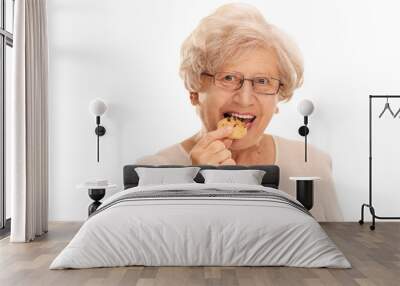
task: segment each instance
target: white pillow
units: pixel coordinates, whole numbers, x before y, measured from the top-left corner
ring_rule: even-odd
[[[205,180],[205,183],[231,183],[242,184],[261,185],[264,176],[266,172],[262,170],[249,169],[243,170],[232,170],[210,169],[206,169],[200,171]]]
[[[197,167],[183,167],[173,168],[175,167],[167,168],[160,168],[154,167],[150,168],[144,167],[138,167],[134,169],[138,175],[139,179],[138,186],[151,185],[175,184],[186,183],[195,183],[194,179],[201,168]]]

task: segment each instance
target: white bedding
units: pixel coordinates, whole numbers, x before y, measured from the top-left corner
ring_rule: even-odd
[[[50,265],[50,269],[103,267],[135,265],[158,266],[218,265],[223,266],[281,266],[351,268],[350,264],[313,217],[288,204],[256,198],[216,197],[190,197],[156,198],[122,201],[108,207],[103,207],[123,196],[128,196],[137,192],[154,191],[182,190],[207,192],[207,189],[223,191],[260,190],[294,199],[281,191],[261,186],[230,184],[205,184],[192,183],[187,184],[140,186],[122,191],[105,200],[97,213],[86,221],[72,240]]]

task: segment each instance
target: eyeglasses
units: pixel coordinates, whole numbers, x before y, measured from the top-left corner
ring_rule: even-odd
[[[279,81],[281,80],[271,77],[264,77],[244,78],[243,74],[236,72],[218,72],[213,75],[203,71],[202,75],[209,76],[213,78],[213,82],[216,86],[227,90],[234,91],[241,89],[243,85],[245,80],[251,81],[254,92],[261,94],[270,95],[274,95],[278,93],[280,88],[284,84]]]

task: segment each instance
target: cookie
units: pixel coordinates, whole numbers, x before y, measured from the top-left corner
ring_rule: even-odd
[[[228,138],[231,139],[239,139],[243,138],[246,134],[247,133],[247,129],[244,122],[237,118],[231,117],[226,117],[218,122],[217,124],[218,128],[223,128],[227,126],[232,126],[233,130],[231,134],[230,134]]]

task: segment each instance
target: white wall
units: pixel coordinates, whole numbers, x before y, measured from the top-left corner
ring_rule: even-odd
[[[76,185],[89,178],[105,177],[122,187],[122,166],[135,161],[138,157],[149,154],[192,135],[201,125],[190,103],[178,74],[180,44],[202,18],[226,1],[193,1],[54,0],[48,1],[50,62],[50,202],[50,220],[85,220],[89,200],[86,191],[75,189]],[[298,139],[297,130],[302,120],[296,109],[297,102],[303,98],[313,99],[317,111],[310,117],[311,143],[330,153],[333,159],[334,177],[340,204],[347,220],[359,220],[360,203],[368,200],[368,94],[400,92],[399,68],[400,64],[400,38],[398,34],[400,1],[287,1],[255,1],[245,1],[258,7],[270,22],[282,28],[294,37],[303,52],[305,61],[305,84],[296,93],[292,101],[281,106],[281,112],[273,120],[267,132]],[[400,152],[398,148],[400,119],[378,121],[380,133],[375,136],[377,160],[374,197],[378,215],[399,215],[400,192],[397,187],[400,181],[396,178]],[[108,133],[101,140],[101,163],[96,162],[95,120],[88,112],[88,103],[95,97],[103,98],[110,108],[102,119]],[[375,114],[383,107],[384,102],[378,102]],[[159,84],[152,83],[155,77]],[[395,106],[400,108],[400,101]]]

